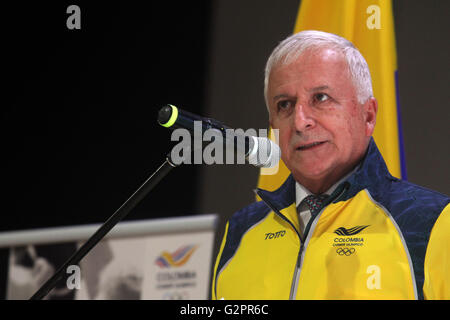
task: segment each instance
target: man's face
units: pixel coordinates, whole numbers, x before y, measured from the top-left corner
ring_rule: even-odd
[[[270,123],[273,128],[278,129],[283,161],[293,174],[296,180],[315,193],[320,193],[325,191],[340,178],[353,169],[363,156],[374,128],[377,108],[376,100],[372,98],[362,105],[358,103],[356,91],[352,82],[346,61],[342,53],[329,49],[324,48],[305,52],[295,61],[288,65],[275,66],[270,75],[268,87],[268,99],[270,115]]]

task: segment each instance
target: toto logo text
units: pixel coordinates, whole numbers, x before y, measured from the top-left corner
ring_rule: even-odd
[[[283,237],[286,233],[286,231],[284,230],[279,231],[274,233],[266,233],[265,236],[265,240],[271,239],[275,239],[281,237]]]

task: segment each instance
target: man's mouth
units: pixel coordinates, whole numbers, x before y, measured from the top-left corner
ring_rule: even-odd
[[[298,150],[302,151],[312,149],[321,145],[325,143],[327,141],[322,141],[320,142],[314,142],[312,143],[299,146],[297,149]]]

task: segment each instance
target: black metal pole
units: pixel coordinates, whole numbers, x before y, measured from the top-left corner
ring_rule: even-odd
[[[56,285],[66,272],[68,266],[78,264],[80,261],[114,226],[124,218],[167,174],[172,169],[177,166],[171,160],[169,154],[164,162],[135,192],[129,199],[125,201],[121,207],[85,242],[60,268],[51,278],[44,283],[41,287],[29,300],[39,300],[45,297]]]

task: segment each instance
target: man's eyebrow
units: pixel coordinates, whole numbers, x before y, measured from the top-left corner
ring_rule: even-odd
[[[330,89],[330,87],[326,85],[323,86],[315,87],[311,89],[307,90],[310,92],[315,92],[324,90],[329,89]]]
[[[324,86],[320,86],[309,89],[307,90],[310,92],[316,92],[324,90],[331,89],[329,86],[325,85]],[[287,94],[281,94],[273,97],[273,101],[275,101],[281,98],[287,98],[291,97]]]
[[[281,94],[279,95],[278,95],[274,97],[273,96],[273,101],[275,101],[281,98],[287,98],[290,96],[286,94]]]

